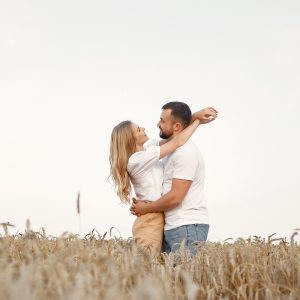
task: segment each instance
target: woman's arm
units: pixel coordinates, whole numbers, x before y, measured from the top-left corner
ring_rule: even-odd
[[[179,147],[186,143],[187,141],[195,131],[200,124],[200,120],[196,118],[196,120],[182,131],[175,136],[170,140],[160,146],[160,159],[171,153]]]
[[[168,140],[164,140],[162,139],[160,140],[159,141],[159,146],[161,146],[168,142]]]
[[[171,153],[179,147],[186,143],[187,141],[195,131],[200,124],[206,124],[212,121],[216,118],[218,114],[217,110],[211,107],[207,107],[194,113],[192,116],[191,124],[181,132],[173,138],[170,140],[162,140],[159,142],[160,148],[160,159]]]
[[[214,108],[212,107],[208,107],[203,109],[202,109],[192,114],[191,123],[189,124],[192,124],[196,119],[200,120],[200,124],[206,124],[216,119],[218,115],[218,111]],[[159,142],[159,146],[161,146],[169,141],[167,140],[160,140]]]

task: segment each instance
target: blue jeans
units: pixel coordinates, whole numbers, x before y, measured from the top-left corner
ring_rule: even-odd
[[[180,246],[181,243],[184,239],[184,246],[191,251],[192,254],[195,254],[197,249],[195,242],[202,241],[206,241],[208,233],[209,228],[209,224],[188,224],[190,225],[185,225],[169,230],[164,230],[163,251],[167,253],[176,251]]]

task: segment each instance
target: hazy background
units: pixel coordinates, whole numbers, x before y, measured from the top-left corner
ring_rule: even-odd
[[[81,191],[81,213],[82,235],[96,228],[102,235],[114,225],[125,238],[131,236],[131,228],[134,218],[129,212],[129,207],[121,204],[107,180],[109,173],[108,151],[111,130],[120,120],[131,119],[145,128],[149,136],[158,137],[157,123],[163,104],[171,100],[186,101],[194,111],[206,106],[215,106],[219,111],[219,117],[215,122],[200,128],[193,138],[200,148],[206,164],[206,193],[211,223],[209,239],[215,241],[230,237],[267,236],[276,232],[278,236],[290,236],[295,228],[299,228],[300,148],[299,120],[300,98],[300,1],[166,1],[0,1],[0,222],[10,222],[16,225],[15,231],[24,232],[26,218],[30,219],[35,231],[44,226],[48,234],[58,235],[65,231],[79,232],[76,211],[76,192]]]

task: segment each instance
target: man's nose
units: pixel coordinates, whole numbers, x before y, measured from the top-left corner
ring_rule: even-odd
[[[160,127],[160,120],[157,124],[157,127]]]

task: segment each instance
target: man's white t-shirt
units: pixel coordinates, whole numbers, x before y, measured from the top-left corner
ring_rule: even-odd
[[[185,144],[163,159],[164,170],[163,187],[163,194],[165,194],[171,190],[172,182],[173,178],[188,180],[193,181],[190,188],[181,204],[176,207],[165,212],[165,230],[169,230],[183,225],[194,224],[209,224],[208,213],[206,203],[204,196],[204,187],[205,171],[203,159],[197,146],[189,139]]]
[[[160,155],[160,151],[159,140],[152,140],[143,145],[145,150],[133,153],[128,161],[127,170],[129,172],[136,196],[139,199],[154,201],[160,198],[162,194],[163,170],[163,164],[159,159]]]

